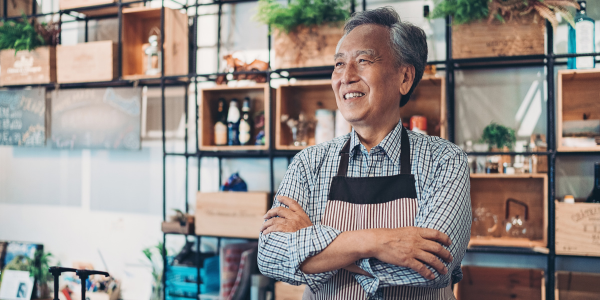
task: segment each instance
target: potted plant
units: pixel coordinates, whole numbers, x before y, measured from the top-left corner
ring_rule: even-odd
[[[58,38],[58,26],[54,24],[39,23],[34,20],[29,21],[24,14],[21,20],[14,21],[12,20],[0,25],[0,64],[2,65],[0,77],[0,84],[5,85],[17,85],[49,83],[56,81],[56,74],[55,65],[56,61],[55,52],[55,48]]]
[[[33,299],[50,299],[51,297],[50,288],[48,283],[53,279],[49,271],[50,264],[49,259],[53,256],[50,252],[45,252],[42,250],[37,250],[34,255],[34,259],[28,259],[29,261],[28,265],[29,267],[30,276],[35,278],[36,286],[35,292]]]
[[[444,0],[435,7],[431,17],[435,18],[451,16],[453,21],[452,32],[452,58],[465,58],[499,56],[529,55],[544,54],[544,42],[545,20],[549,21],[555,29],[558,24],[556,13],[560,15],[574,26],[573,17],[566,7],[579,7],[576,0]]]
[[[164,256],[163,249],[163,243],[159,242],[157,245],[143,249],[142,251],[144,255],[150,263],[152,267],[152,273],[153,279],[151,300],[163,300],[162,285],[162,277],[163,271],[162,269]],[[154,254],[157,250],[159,254],[158,257]]]
[[[258,0],[258,11],[254,19],[273,28],[275,59],[273,66],[276,69],[332,65],[336,46],[343,34],[342,26],[344,21],[349,17],[350,0],[293,0],[285,7],[273,0]]]
[[[491,147],[493,151],[497,150],[502,151],[507,150],[511,150],[513,147],[513,145],[516,141],[515,131],[512,129],[493,122],[484,128],[482,138],[481,137],[482,142],[487,143]]]

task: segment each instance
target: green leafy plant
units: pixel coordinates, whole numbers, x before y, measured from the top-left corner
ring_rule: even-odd
[[[166,253],[163,252],[163,243],[159,242],[157,245],[143,249],[142,251],[144,255],[150,263],[152,267],[152,275],[154,280],[152,289],[152,293],[151,300],[158,300],[162,299],[162,272],[163,260],[165,259]],[[154,254],[157,252],[159,253],[158,257]]]
[[[28,261],[30,276],[35,278],[37,283],[39,298],[50,298],[50,291],[48,286],[48,282],[52,280],[52,276],[49,271],[50,263],[50,258],[54,256],[50,252],[45,252],[42,250],[37,250],[34,255],[34,259],[28,259]]]
[[[21,20],[16,21],[12,20],[0,25],[0,50],[11,49],[15,49],[15,54],[19,51],[24,50],[31,51],[41,46],[48,45],[52,46],[57,44],[58,36],[58,26],[53,23],[49,24],[45,23],[38,23],[34,20],[29,22],[25,14],[23,15]]]
[[[326,23],[335,23],[342,22],[349,17],[349,7],[352,0],[293,0],[285,7],[273,0],[258,0],[257,14],[254,16],[254,20],[268,25],[272,27],[288,33],[295,30],[298,26],[302,25],[306,26],[319,25]]]
[[[489,12],[489,4],[490,0],[442,0],[435,8],[432,13],[431,18],[439,18],[448,16],[452,16],[453,23],[457,25],[488,18]]]
[[[491,146],[494,146],[501,150],[505,146],[511,149],[513,145],[516,141],[515,130],[493,122],[484,128],[483,133],[481,140]]]

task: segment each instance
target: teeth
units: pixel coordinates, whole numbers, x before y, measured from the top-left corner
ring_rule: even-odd
[[[345,99],[350,99],[352,98],[364,96],[364,94],[362,93],[349,93],[344,96]]]

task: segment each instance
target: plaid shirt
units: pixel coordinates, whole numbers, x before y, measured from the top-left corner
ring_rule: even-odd
[[[296,285],[307,284],[313,292],[318,291],[338,270],[315,274],[306,274],[299,269],[303,260],[322,252],[342,231],[320,224],[326,208],[330,184],[337,172],[340,159],[339,152],[350,137],[350,158],[347,177],[371,177],[396,175],[400,173],[400,150],[402,123],[400,123],[376,146],[367,152],[354,130],[349,134],[306,149],[297,154],[289,167],[277,193],[296,200],[308,215],[314,225],[291,233],[276,232],[260,236],[259,243],[258,264],[262,273],[277,280]],[[443,262],[450,272],[443,276],[429,266],[436,276],[434,280],[426,279],[412,269],[384,263],[374,258],[361,259],[355,263],[374,277],[355,274],[356,279],[372,299],[381,299],[379,288],[397,285],[442,288],[463,278],[460,266],[470,238],[471,220],[470,179],[467,155],[455,145],[438,137],[432,137],[408,131],[411,150],[412,173],[415,177],[418,203],[419,207],[414,226],[435,229],[448,235],[453,242],[448,248],[454,259],[452,263]],[[273,207],[283,206],[275,198]]]

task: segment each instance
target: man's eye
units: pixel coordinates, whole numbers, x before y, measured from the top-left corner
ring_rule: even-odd
[[[341,66],[342,65],[344,64],[342,62],[338,62],[334,65],[337,67]]]
[[[359,63],[367,62],[371,62],[365,59],[359,59]]]

